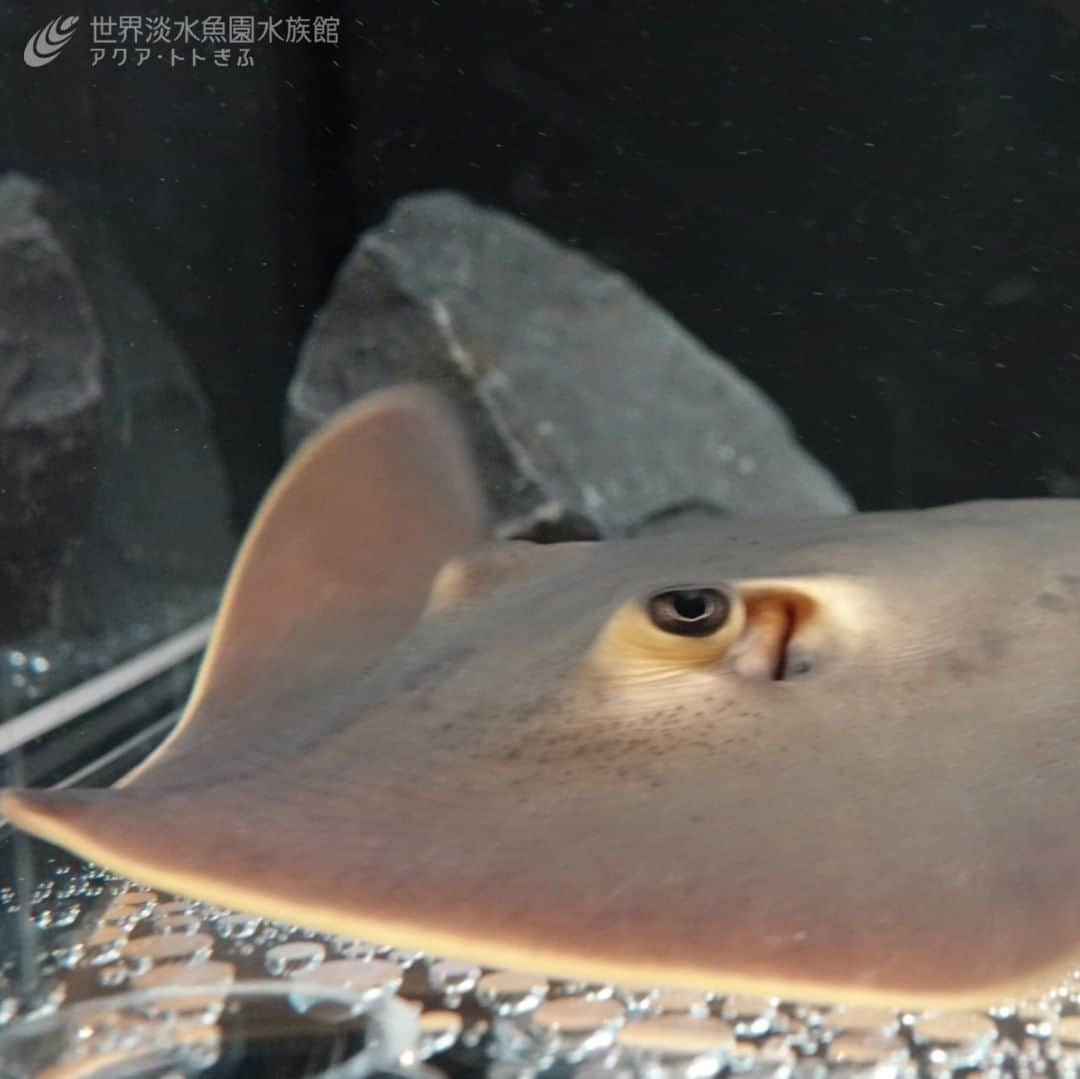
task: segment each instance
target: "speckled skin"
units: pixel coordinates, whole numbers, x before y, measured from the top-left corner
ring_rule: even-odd
[[[482,512],[456,430],[428,397],[400,390],[347,415],[280,480],[238,562],[214,646],[184,722],[167,744],[118,790],[5,793],[4,810],[21,826],[149,883],[320,928],[489,963],[530,967],[555,975],[907,1004],[983,1003],[1044,988],[1080,957],[1080,503],[1066,500],[993,503],[815,521],[748,521],[653,539],[547,548],[480,546],[440,577],[439,602],[416,622],[437,567],[482,535]],[[718,586],[736,597],[764,590],[806,603],[786,642],[786,679],[741,678],[728,655],[702,666],[631,670],[594,658],[604,628],[657,590],[685,584]],[[367,509],[309,493],[341,482],[332,460],[349,461]],[[297,556],[331,532],[340,558]],[[405,454],[399,424],[413,425]]]

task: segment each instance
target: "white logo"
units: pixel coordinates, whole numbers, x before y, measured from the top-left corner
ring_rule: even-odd
[[[79,16],[61,16],[54,19],[31,36],[24,49],[24,62],[31,67],[42,67],[52,62],[74,34]]]

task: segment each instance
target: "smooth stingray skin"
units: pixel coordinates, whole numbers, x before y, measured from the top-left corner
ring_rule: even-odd
[[[837,519],[747,521],[648,539],[555,547],[484,543],[484,508],[460,430],[433,395],[411,388],[379,394],[347,412],[301,452],[268,496],[235,566],[212,645],[182,723],[161,749],[114,790],[5,791],[2,809],[20,827],[150,885],[320,929],[493,965],[533,969],[553,976],[915,1006],[981,1005],[1045,990],[1080,959],[1080,502],[1065,500],[984,503]],[[692,643],[660,633],[643,613],[649,595],[679,586],[714,586],[732,599],[727,634]]]

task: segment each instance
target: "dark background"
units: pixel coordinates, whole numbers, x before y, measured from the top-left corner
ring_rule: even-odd
[[[72,7],[82,34],[47,69],[27,69],[20,58],[28,34],[60,11],[0,0],[0,169],[15,168],[55,185],[119,245],[189,356],[213,410],[214,428],[229,471],[236,524],[244,520],[280,461],[283,393],[303,335],[355,235],[406,192],[446,186],[517,214],[623,270],[781,403],[807,446],[839,476],[862,508],[920,505],[973,497],[1080,493],[1080,257],[1080,73],[1075,10],[1066,2],[947,0],[756,0],[752,3],[453,2],[269,4],[220,0],[209,8],[107,1]],[[89,66],[89,17],[132,13],[147,15],[341,15],[340,46],[260,45],[248,69]]]

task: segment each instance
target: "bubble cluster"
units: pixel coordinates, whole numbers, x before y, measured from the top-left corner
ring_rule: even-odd
[[[14,956],[0,983],[0,1059],[28,1062],[11,1076],[34,1075],[49,1051],[49,1064],[109,1063],[194,1076],[213,1067],[241,1024],[237,1017],[273,1002],[277,1023],[313,1039],[333,1039],[332,1058],[356,1061],[356,1076],[375,1066],[375,1044],[394,1047],[393,1060],[378,1059],[379,1074],[440,1075],[632,1077],[700,1079],[720,1075],[773,1079],[913,1079],[970,1076],[976,1079],[1080,1079],[1080,975],[1036,1000],[1010,1002],[990,1011],[905,1013],[880,1007],[841,1005],[679,989],[635,989],[555,980],[536,972],[487,969],[449,956],[430,956],[373,942],[323,934],[135,886],[92,867],[59,866],[26,897],[0,891],[3,912],[28,931],[15,938],[33,942],[34,956]]]

